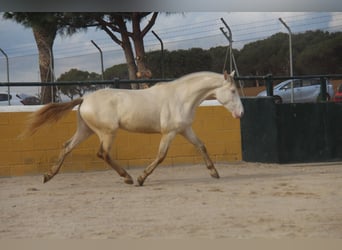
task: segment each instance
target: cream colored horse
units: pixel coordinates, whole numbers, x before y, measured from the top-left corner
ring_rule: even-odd
[[[243,107],[233,78],[234,72],[228,75],[225,71],[224,75],[210,72],[199,72],[190,74],[168,83],[158,84],[150,88],[142,90],[128,90],[106,89],[99,90],[76,100],[66,103],[54,103],[48,104],[33,114],[27,130],[29,134],[35,133],[39,127],[46,123],[55,122],[76,105],[80,105],[77,113],[78,121],[77,131],[70,140],[66,142],[57,162],[44,177],[44,182],[48,181],[56,175],[61,167],[66,156],[80,143],[94,133],[100,138],[100,146],[97,156],[101,158],[106,162],[124,178],[124,183],[133,184],[133,180],[129,174],[112,160],[110,153],[112,143],[118,128],[130,131],[146,133],[161,133],[162,137],[159,146],[159,151],[156,158],[143,172],[137,180],[139,185],[143,185],[144,181],[163,160],[166,155],[171,142],[177,134],[181,134],[200,151],[212,177],[219,179],[219,175],[203,144],[193,131],[191,127],[197,106],[204,100],[210,97],[214,97],[237,118],[243,117]]]

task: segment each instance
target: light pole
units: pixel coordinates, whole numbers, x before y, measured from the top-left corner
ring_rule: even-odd
[[[289,34],[289,51],[290,69],[290,76],[293,77],[293,68],[292,51],[292,33],[290,27],[281,19],[283,18],[279,18],[279,20],[285,27],[288,30]],[[293,80],[292,78],[291,85],[291,103],[295,102],[294,101],[294,97]]]

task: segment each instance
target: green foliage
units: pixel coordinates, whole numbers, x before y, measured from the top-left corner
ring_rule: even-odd
[[[331,33],[320,31],[310,31],[305,33],[295,34],[292,37],[294,66],[294,74],[333,74],[342,72],[342,32]],[[289,75],[289,39],[287,34],[283,33],[278,33],[268,38],[247,44],[240,50],[234,50],[234,54],[240,75],[264,75],[271,73],[274,75]],[[204,50],[200,48],[194,48],[186,50],[164,51],[164,78],[176,78],[191,72],[202,71],[207,71],[222,72],[228,47],[219,46],[208,50]],[[150,68],[153,74],[153,78],[162,78],[162,56],[161,51],[154,51],[146,53],[146,61]],[[103,76],[107,80],[112,80],[113,78],[128,79],[128,70],[126,64],[119,64],[106,69]],[[226,63],[226,69],[229,69],[229,54]],[[246,86],[255,84],[246,82]]]
[[[224,68],[228,71],[230,67],[229,63],[229,50],[225,45],[225,47],[221,46],[217,46],[219,47],[211,48],[208,51],[209,55],[210,53],[211,61],[211,66],[210,71],[216,72],[218,73],[222,73],[224,69],[223,68],[223,67],[226,62],[226,67]],[[233,53],[235,57],[238,57],[239,55],[239,51],[234,49],[233,48]],[[227,53],[227,57],[226,59],[226,55]]]
[[[78,81],[82,82],[82,84],[74,85],[63,85],[59,86],[59,90],[65,95],[66,95],[72,99],[75,95],[82,96],[84,95],[86,91],[94,89],[95,87],[91,85],[91,81],[94,80],[101,80],[101,76],[98,74],[93,72],[89,73],[88,71],[82,71],[74,68],[64,73],[57,79],[57,82],[74,81]],[[89,81],[89,84],[84,83]]]
[[[292,35],[293,64],[294,70],[294,75],[317,74],[328,74],[341,73],[342,69],[342,32],[331,33],[320,31],[310,31]],[[241,75],[264,75],[270,73],[274,75],[289,75],[289,38],[287,34],[282,33],[278,33],[264,40],[251,43],[244,46],[240,52],[237,60],[237,64]]]
[[[71,25],[74,21],[78,20],[72,13],[60,12],[5,12],[2,16],[6,19],[11,19],[23,25],[28,28],[42,29],[42,28],[57,32],[61,35],[71,35],[75,33],[81,29],[86,29],[86,27],[78,25]]]
[[[264,40],[257,41],[246,45],[242,48],[238,57],[237,58],[237,64],[241,75],[265,75],[269,73],[278,74],[287,74],[289,73],[284,71],[288,68],[288,56],[286,56],[286,51],[283,49],[287,46],[288,49],[288,36],[282,33],[278,33]]]
[[[207,71],[211,70],[212,60],[210,54],[206,51],[200,48],[191,48],[193,49],[185,50],[170,51],[166,50],[164,52],[164,74],[165,78],[175,78],[180,76],[186,74],[198,71]],[[155,51],[153,52],[146,53],[146,61],[150,68],[153,74],[153,78],[162,78],[161,70],[162,72],[161,65],[162,65],[161,58],[162,60],[160,51]]]
[[[317,36],[321,36],[321,40],[314,43],[310,43],[307,40],[307,45],[299,52],[298,59],[296,62],[297,73],[301,74],[340,74],[342,71],[342,32],[332,34],[326,33],[320,33],[316,32]]]
[[[107,80],[111,80],[115,78],[126,79],[128,79],[128,71],[127,64],[120,64],[107,68],[104,72],[104,79]]]

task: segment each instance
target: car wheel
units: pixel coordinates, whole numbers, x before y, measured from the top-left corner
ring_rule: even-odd
[[[274,96],[274,103],[277,104],[282,104],[283,102],[282,103],[282,98],[279,96]]]

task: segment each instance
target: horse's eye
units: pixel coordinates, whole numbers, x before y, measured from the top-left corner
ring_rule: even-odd
[[[234,89],[230,91],[232,92],[230,93],[235,94],[236,92],[236,90]]]

